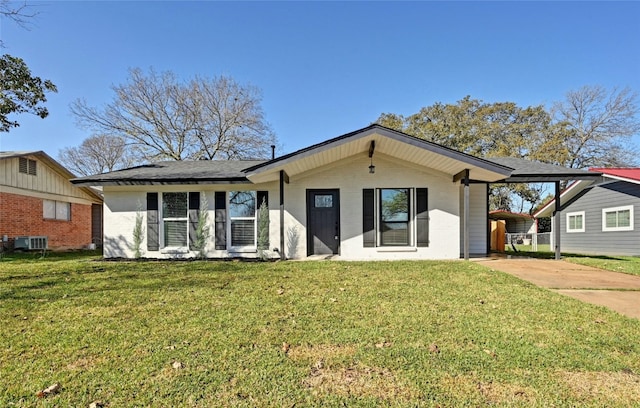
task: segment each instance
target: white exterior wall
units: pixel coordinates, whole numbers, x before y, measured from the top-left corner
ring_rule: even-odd
[[[469,184],[469,200],[470,204],[469,211],[470,216],[469,225],[469,250],[470,254],[487,254],[488,209],[487,206],[486,184]],[[464,213],[464,185],[460,185],[459,189],[460,191],[460,246],[462,255],[464,241],[463,221]]]
[[[287,258],[298,259],[306,257],[307,253],[306,225],[307,221],[306,198],[307,189],[338,189],[340,197],[340,258],[348,260],[441,259],[459,259],[461,251],[461,184],[452,182],[451,175],[401,163],[397,159],[374,154],[375,174],[369,174],[368,169],[370,162],[366,153],[314,171],[290,177],[290,183],[285,185],[285,253]],[[134,258],[133,237],[137,208],[142,209],[144,231],[141,249],[143,258],[186,258],[195,256],[195,252],[177,253],[166,253],[162,251],[147,251],[146,192],[183,192],[198,191],[206,195],[211,236],[207,249],[207,255],[212,258],[233,256],[256,257],[255,253],[230,254],[226,251],[215,250],[214,230],[215,226],[214,192],[219,191],[246,190],[267,190],[269,194],[270,222],[270,242],[271,256],[279,258],[280,244],[279,182],[260,184],[157,186],[104,186],[104,256],[110,258]],[[415,246],[415,195],[411,197],[412,227],[411,240],[414,245],[407,247],[363,247],[362,229],[363,225],[363,192],[364,188],[411,188],[414,195],[416,188],[428,188],[429,234],[429,247]],[[471,190],[471,252],[486,253],[486,201],[484,185],[472,185]]]
[[[207,257],[216,258],[224,258],[235,255],[223,250],[215,250],[214,232],[215,228],[215,215],[214,200],[216,191],[264,190],[269,191],[270,249],[279,247],[279,193],[276,182],[258,185],[246,184],[220,185],[151,186],[112,186],[104,188],[104,257],[109,258],[133,258],[135,253],[133,246],[133,233],[138,209],[142,210],[144,234],[141,249],[141,257],[146,258],[173,259],[178,258],[190,258],[198,255],[193,251],[183,253],[167,252],[162,250],[156,251],[147,251],[147,233],[146,196],[147,192],[199,192],[207,198],[210,239],[206,247]],[[242,253],[243,257],[257,257],[255,253]],[[269,256],[278,257],[277,253],[271,252]]]
[[[285,220],[287,232],[293,230],[297,231],[296,247],[287,246],[287,256],[299,258],[307,255],[306,216],[306,189],[340,189],[340,258],[350,260],[431,259],[458,259],[460,252],[459,229],[459,191],[458,184],[452,182],[452,176],[437,172],[431,172],[419,167],[408,166],[395,159],[374,153],[375,174],[369,174],[370,161],[366,153],[358,157],[354,157],[335,163],[329,167],[291,178],[290,184],[285,185],[285,207],[287,212]],[[391,247],[367,248],[363,247],[362,231],[363,227],[363,192],[364,188],[428,188],[429,230],[429,247]],[[412,223],[412,239],[415,243],[415,223]],[[415,198],[412,197],[411,211],[415,214]]]

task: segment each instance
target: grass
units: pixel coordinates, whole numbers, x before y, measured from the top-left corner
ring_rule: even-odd
[[[133,406],[240,406],[352,406],[359,407],[392,406],[627,406],[640,403],[640,322],[599,307],[585,304],[470,262],[252,262],[97,262],[88,254],[79,260],[67,255],[39,259],[6,256],[0,264],[0,406],[86,406],[98,400],[108,407]],[[39,399],[35,394],[57,382],[61,391]]]

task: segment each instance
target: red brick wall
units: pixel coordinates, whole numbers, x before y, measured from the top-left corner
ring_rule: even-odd
[[[51,220],[43,219],[43,199],[7,193],[0,192],[0,239],[6,234],[12,242],[16,236],[47,236],[49,249],[66,249],[86,247],[91,241],[91,205],[71,203],[71,221]]]

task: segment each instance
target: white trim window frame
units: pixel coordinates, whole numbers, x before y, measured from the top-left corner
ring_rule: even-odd
[[[414,195],[413,188],[376,188],[375,200],[376,218],[375,223],[377,238],[377,248],[406,248],[415,246],[414,241],[415,234],[413,230],[415,225],[414,220]],[[387,192],[395,191],[399,192],[406,189],[406,220],[402,214],[387,214],[385,217],[383,206],[383,195]],[[400,225],[405,223],[407,226],[407,239],[406,243],[395,243],[391,242],[385,243],[384,231],[384,225],[392,226],[393,225]],[[390,195],[389,198],[394,199]]]
[[[168,250],[188,251],[189,235],[188,210],[188,192],[164,192],[160,194],[161,200],[160,208],[162,212],[161,217],[162,224],[160,242],[162,243],[161,250]],[[177,228],[182,224],[184,228]]]
[[[566,213],[566,233],[578,233],[585,232],[585,222],[586,220],[585,211],[580,211],[576,212]]]
[[[607,208],[602,208],[602,232],[628,231],[634,231],[634,210],[633,205],[626,205],[628,206],[623,206]]]
[[[257,191],[251,190],[246,191],[230,191],[228,194],[228,218],[229,220],[227,229],[228,245],[229,250],[233,252],[257,252]]]

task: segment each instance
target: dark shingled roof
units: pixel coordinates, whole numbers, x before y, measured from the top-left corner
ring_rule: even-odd
[[[129,185],[152,184],[199,184],[204,183],[209,184],[214,183],[250,183],[243,170],[250,167],[263,163],[262,160],[202,160],[198,161],[174,161],[158,162],[102,174],[72,179],[71,183],[85,185]]]
[[[487,158],[491,162],[514,169],[509,177],[504,180],[506,182],[545,182],[569,180],[594,179],[600,176],[600,173],[577,169],[570,168],[512,157],[500,157],[498,158]]]

